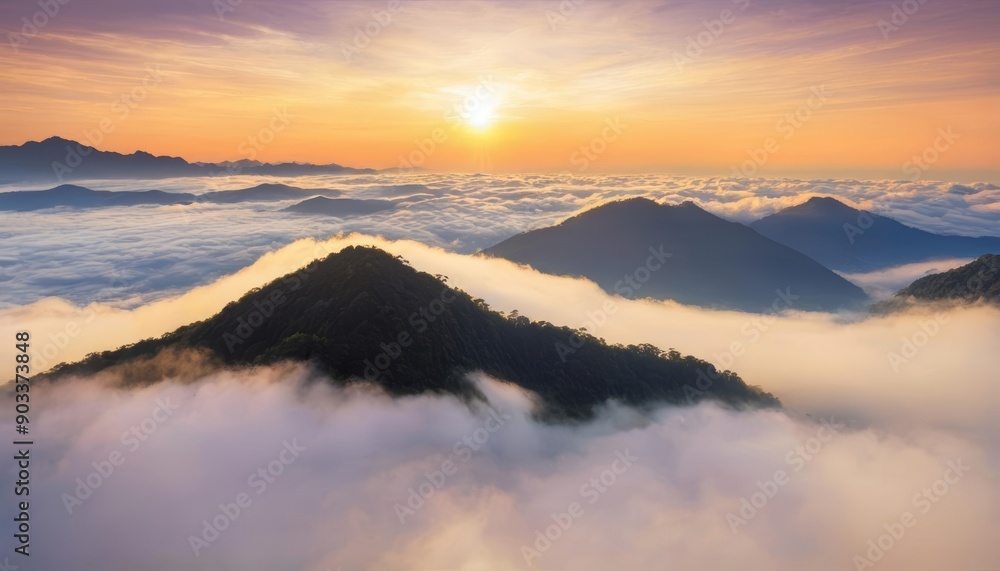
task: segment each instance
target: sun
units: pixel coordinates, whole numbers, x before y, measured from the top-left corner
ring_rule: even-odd
[[[467,124],[474,129],[482,131],[486,130],[492,126],[496,118],[494,105],[487,102],[481,102],[475,109],[470,111],[465,118]]]

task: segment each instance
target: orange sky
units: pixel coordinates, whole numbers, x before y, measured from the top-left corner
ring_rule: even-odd
[[[1000,12],[995,2],[927,2],[894,28],[891,3],[854,1],[726,0],[695,2],[350,2],[222,0],[218,2],[98,0],[92,3],[70,2],[52,17],[40,18],[36,2],[4,2],[0,12],[8,45],[0,46],[1,144],[18,144],[57,135],[125,153],[138,149],[206,161],[248,158],[273,161],[329,162],[379,168],[399,166],[403,159],[428,169],[464,171],[665,171],[772,175],[788,173],[906,178],[907,161],[938,143],[924,178],[996,180],[1000,155],[1000,51],[996,33]],[[938,129],[948,129],[958,137],[943,144]],[[47,21],[33,32],[21,18]]]

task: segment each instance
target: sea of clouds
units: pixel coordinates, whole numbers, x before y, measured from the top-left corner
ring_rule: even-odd
[[[339,188],[357,197],[431,195],[392,212],[352,220],[276,215],[272,205],[161,207],[2,214],[5,220],[32,224],[32,233],[6,231],[20,252],[5,262],[7,307],[0,309],[0,339],[30,329],[34,365],[42,368],[166,332],[212,315],[243,293],[349,245],[375,245],[507,312],[587,330],[611,343],[651,343],[705,359],[782,398],[784,410],[738,412],[707,404],[638,412],[609,403],[591,423],[553,426],[533,419],[534,398],[500,380],[474,375],[488,402],[469,404],[443,395],[393,399],[367,387],[339,388],[303,366],[287,364],[244,371],[212,370],[196,354],[170,356],[188,375],[125,391],[105,374],[33,389],[32,564],[47,569],[128,570],[581,569],[790,570],[813,569],[992,569],[1000,563],[994,525],[1000,515],[1000,353],[1000,310],[992,306],[920,307],[888,317],[786,311],[772,316],[708,310],[668,302],[612,297],[587,280],[545,275],[506,261],[467,255],[517,232],[550,224],[600,201],[641,194],[669,202],[691,199],[727,219],[748,220],[817,195],[833,195],[926,229],[982,234],[996,228],[997,210],[978,195],[996,195],[993,187],[957,194],[944,184],[833,182],[761,182],[653,177],[574,179],[418,175],[418,179],[358,178],[350,189],[329,178],[311,186]],[[917,265],[859,277],[876,290],[934,268]],[[4,522],[4,551],[9,554],[15,526]],[[935,216],[939,202],[954,203],[953,215]],[[13,362],[14,347],[0,346],[0,362]],[[16,474],[8,467],[1,485],[12,490]]]
[[[835,196],[850,204],[932,232],[968,235],[998,235],[1000,227],[1000,187],[984,183],[965,185],[925,181],[779,180],[653,175],[474,175],[426,173],[307,177],[265,180],[303,187],[341,189],[345,198],[386,199],[398,202],[395,210],[344,219],[281,213],[291,202],[124,207],[81,210],[59,209],[20,213],[0,211],[0,235],[5,246],[0,254],[0,306],[23,305],[51,295],[82,304],[98,300],[127,307],[185,291],[246,267],[262,255],[302,238],[325,238],[338,233],[360,232],[395,239],[409,239],[461,253],[472,253],[495,244],[515,234],[550,225],[606,201],[641,195],[669,204],[690,200],[724,218],[746,223],[816,196]],[[233,176],[140,181],[84,181],[79,184],[97,190],[144,190],[152,188],[189,193],[246,188],[266,181],[258,177]],[[889,288],[898,289],[928,268],[899,273]],[[931,267],[940,271],[961,264],[956,262]],[[0,190],[26,190],[34,187],[8,186]]]
[[[449,398],[428,396],[393,400],[374,391],[340,389],[314,382],[304,368],[285,366],[240,373],[218,372],[191,384],[165,383],[127,392],[84,379],[35,393],[45,406],[39,414],[33,495],[34,534],[32,563],[46,569],[127,570],[291,570],[444,569],[467,570],[553,569],[723,569],[774,570],[870,568],[911,570],[988,569],[1000,556],[993,532],[999,509],[996,443],[963,432],[902,421],[897,410],[885,410],[866,423],[830,410],[824,419],[798,411],[734,412],[706,404],[688,408],[664,407],[645,415],[611,405],[583,426],[546,425],[532,420],[533,399],[495,380],[478,380],[490,403],[469,407]],[[961,410],[943,403],[944,414],[958,416]]]

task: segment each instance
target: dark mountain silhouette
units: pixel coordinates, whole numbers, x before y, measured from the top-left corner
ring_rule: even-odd
[[[873,312],[882,313],[903,309],[922,302],[973,303],[984,301],[1000,305],[1000,255],[987,254],[968,264],[955,269],[922,277],[916,280],[909,286],[901,290],[891,299],[873,306]]]
[[[120,192],[93,190],[79,186],[66,184],[48,190],[32,191],[16,191],[0,193],[0,210],[13,211],[26,211],[57,207],[88,208],[115,206],[132,206],[146,204],[162,205],[191,203],[196,200],[196,196],[188,193],[171,193],[158,190],[140,191],[126,191]]]
[[[661,205],[647,199],[639,198],[606,204],[569,219],[558,225],[517,235],[482,252],[487,255],[527,264],[543,272],[587,277],[609,292],[632,297],[651,297],[708,307],[763,311],[785,307],[784,297],[790,298],[793,310],[830,310],[861,305],[868,299],[862,290],[803,254],[763,237],[744,225],[723,220],[689,202],[678,205]]]
[[[115,152],[102,151],[80,143],[58,137],[52,137],[39,142],[31,141],[20,145],[0,146],[0,183],[27,181],[58,183],[69,180],[134,178],[145,179],[233,174],[287,176],[314,174],[340,174],[375,173],[374,169],[354,169],[335,164],[319,165],[291,163],[269,164],[252,161],[240,161],[224,163],[190,163],[180,157],[155,156],[140,150],[128,155]]]
[[[343,193],[337,190],[327,189],[304,189],[283,184],[265,183],[251,188],[235,190],[209,192],[200,196],[200,200],[216,203],[233,203],[249,201],[276,201],[307,198],[319,195],[328,196],[338,196]]]
[[[709,363],[673,351],[663,352],[653,346],[611,346],[584,333],[515,315],[504,316],[487,308],[486,304],[428,274],[416,271],[398,258],[374,248],[351,247],[250,292],[214,316],[162,336],[91,356],[79,363],[59,366],[43,378],[51,380],[106,370],[120,374],[126,384],[153,382],[163,377],[154,375],[156,355],[167,354],[173,371],[184,367],[175,356],[201,350],[227,366],[261,365],[286,360],[308,360],[335,379],[375,382],[396,395],[439,392],[471,397],[476,393],[464,374],[478,370],[539,393],[550,414],[581,419],[591,414],[594,407],[611,399],[638,406],[654,402],[687,403],[706,397],[735,406],[780,406],[772,395],[745,384],[734,372],[716,372]]]
[[[388,200],[372,199],[334,199],[322,197],[315,197],[284,209],[283,211],[304,214],[318,214],[339,217],[343,217],[370,214],[395,208],[397,203]]]
[[[847,272],[858,272],[876,270],[902,264],[957,257],[975,257],[988,253],[1000,253],[1000,237],[967,237],[935,234],[907,226],[893,219],[853,208],[829,197],[815,197],[802,204],[788,208],[754,222],[749,225],[761,234],[804,253],[832,269]]]
[[[281,184],[262,184],[251,188],[234,190],[209,192],[201,195],[167,192],[159,190],[135,191],[106,191],[94,190],[80,186],[66,184],[48,190],[32,191],[16,191],[0,193],[0,211],[26,211],[58,207],[89,208],[120,206],[188,204],[194,202],[227,203],[292,200],[319,195],[338,196],[340,191],[328,189],[304,189]]]

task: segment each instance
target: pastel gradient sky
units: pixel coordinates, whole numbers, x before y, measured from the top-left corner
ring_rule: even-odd
[[[44,19],[39,1],[13,0],[0,3],[3,38],[0,47],[0,144],[18,144],[55,135],[86,142],[88,130],[98,148],[123,152],[141,150],[205,161],[255,158],[266,161],[327,162],[381,168],[400,166],[401,157],[417,157],[424,168],[446,171],[644,171],[726,174],[774,142],[755,175],[907,178],[906,162],[937,142],[941,151],[923,176],[930,179],[1000,181],[1000,2],[985,0],[911,0],[895,2],[842,0],[725,0],[654,2],[561,1],[503,2],[339,2],[307,0],[70,0]],[[253,145],[252,137],[275,126],[270,143]],[[939,128],[958,135],[947,145],[940,140]],[[34,33],[22,18],[44,22]],[[142,101],[121,99],[134,91]],[[782,119],[798,110],[799,120]]]

